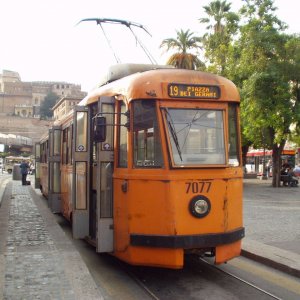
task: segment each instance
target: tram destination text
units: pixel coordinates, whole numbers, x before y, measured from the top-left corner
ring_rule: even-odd
[[[187,98],[214,99],[219,99],[220,97],[220,89],[218,86],[196,85],[179,84],[175,83],[172,83],[168,85],[168,93],[169,97],[178,98]]]

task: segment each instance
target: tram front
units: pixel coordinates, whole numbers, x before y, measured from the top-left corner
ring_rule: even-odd
[[[235,86],[227,80],[221,84],[194,84],[184,83],[182,77],[180,84],[166,82],[162,86],[162,94],[154,99],[134,99],[129,104],[131,124],[127,139],[128,161],[125,168],[116,165],[114,176],[114,209],[115,255],[129,263],[174,268],[183,267],[185,253],[209,253],[215,257],[215,263],[222,263],[241,254],[241,240],[244,235],[242,216],[242,180],[243,174],[241,164],[239,120],[239,98]]]

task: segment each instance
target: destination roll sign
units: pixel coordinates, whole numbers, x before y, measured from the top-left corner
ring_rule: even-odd
[[[168,93],[169,97],[178,98],[195,98],[208,99],[206,98],[215,99],[219,99],[220,97],[220,89],[218,86],[198,85],[182,84],[172,83],[168,85]]]

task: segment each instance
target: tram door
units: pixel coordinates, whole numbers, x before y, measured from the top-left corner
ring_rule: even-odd
[[[90,147],[89,142],[90,138],[89,123],[89,112],[88,107],[74,106],[74,133],[73,154],[74,163],[73,174],[73,180],[72,199],[73,209],[72,222],[73,238],[85,238],[89,236],[89,202],[88,200],[90,196],[90,174],[89,170],[90,162]]]
[[[102,143],[98,144],[98,160],[97,164],[98,166],[97,170],[98,174],[97,179],[97,227],[96,233],[97,243],[96,247],[98,252],[113,252],[113,181],[112,177],[113,173],[113,163],[114,159],[113,157],[114,125],[113,127],[115,115],[114,102],[114,97],[101,97],[99,103],[99,110],[106,119],[106,140]]]
[[[51,146],[49,150],[48,165],[49,186],[48,197],[48,203],[50,208],[52,212],[57,213],[61,212],[61,197],[60,174],[61,174],[60,170],[61,134],[61,130],[60,126],[53,126],[49,131],[49,138]]]

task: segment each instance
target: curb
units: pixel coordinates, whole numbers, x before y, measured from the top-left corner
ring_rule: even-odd
[[[265,265],[283,272],[296,277],[300,279],[300,255],[296,254],[292,252],[268,245],[252,240],[244,239],[242,248],[241,255],[247,258],[258,262]]]
[[[9,181],[13,180],[10,178],[6,178],[2,180],[0,180],[0,208],[1,206],[3,197],[6,186],[9,182]]]

